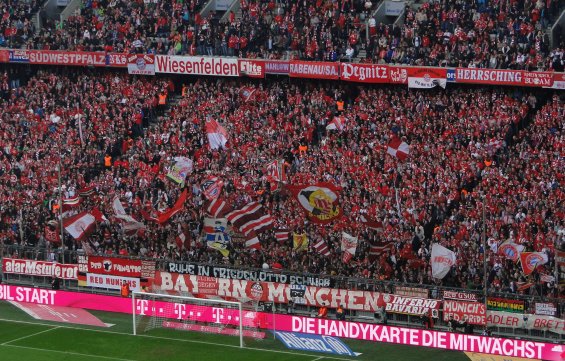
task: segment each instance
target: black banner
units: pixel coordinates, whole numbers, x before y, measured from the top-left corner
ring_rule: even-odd
[[[326,277],[295,275],[290,275],[278,272],[263,270],[245,270],[226,267],[185,263],[169,262],[167,265],[167,271],[172,273],[187,274],[192,275],[213,277],[218,278],[242,280],[280,283],[294,285],[303,285],[321,287],[333,287],[332,278]]]

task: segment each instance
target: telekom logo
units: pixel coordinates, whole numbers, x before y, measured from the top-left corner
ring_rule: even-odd
[[[212,314],[215,321],[213,322],[217,323],[221,323],[221,321],[219,320],[223,319],[223,315],[224,311],[222,308],[217,308],[213,307],[212,310]]]
[[[184,318],[185,315],[186,317],[186,305],[184,304],[178,303],[174,303],[174,313],[177,317],[179,320]]]
[[[146,315],[146,313],[149,309],[148,305],[150,301],[146,300],[137,300],[137,308],[139,312],[139,315]]]

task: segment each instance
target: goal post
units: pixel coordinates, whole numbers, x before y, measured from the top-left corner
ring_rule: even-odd
[[[215,299],[209,299],[142,292],[131,292],[132,308],[133,335],[148,332],[153,329],[162,328],[224,335],[238,337],[240,347],[244,347],[243,336],[247,333],[244,329],[244,315],[241,302],[228,301]],[[253,328],[253,324],[246,320],[246,329]],[[247,330],[248,335],[253,337],[254,331]]]

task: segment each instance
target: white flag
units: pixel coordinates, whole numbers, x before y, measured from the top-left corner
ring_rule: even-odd
[[[341,248],[342,252],[342,263],[348,263],[355,256],[356,250],[358,243],[358,238],[352,236],[345,232],[342,232]]]
[[[431,258],[432,274],[433,278],[443,279],[447,274],[450,270],[451,266],[455,265],[456,259],[456,254],[452,251],[444,247],[437,243],[432,244]]]

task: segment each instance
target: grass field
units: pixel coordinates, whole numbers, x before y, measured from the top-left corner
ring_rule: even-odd
[[[104,322],[115,325],[109,328],[100,328],[43,321],[38,321],[12,305],[2,301],[0,305],[0,361],[22,361],[75,360],[79,361],[102,360],[145,361],[153,360],[164,361],[188,360],[203,361],[258,361],[263,360],[276,361],[375,360],[460,361],[469,359],[462,353],[450,351],[350,340],[344,340],[353,351],[363,353],[357,357],[335,357],[325,353],[295,352],[288,349],[281,343],[271,337],[263,340],[245,339],[246,348],[238,348],[238,341],[229,336],[213,335],[166,329],[155,329],[146,334],[135,336],[131,335],[131,316],[122,314],[99,312],[91,312]]]

